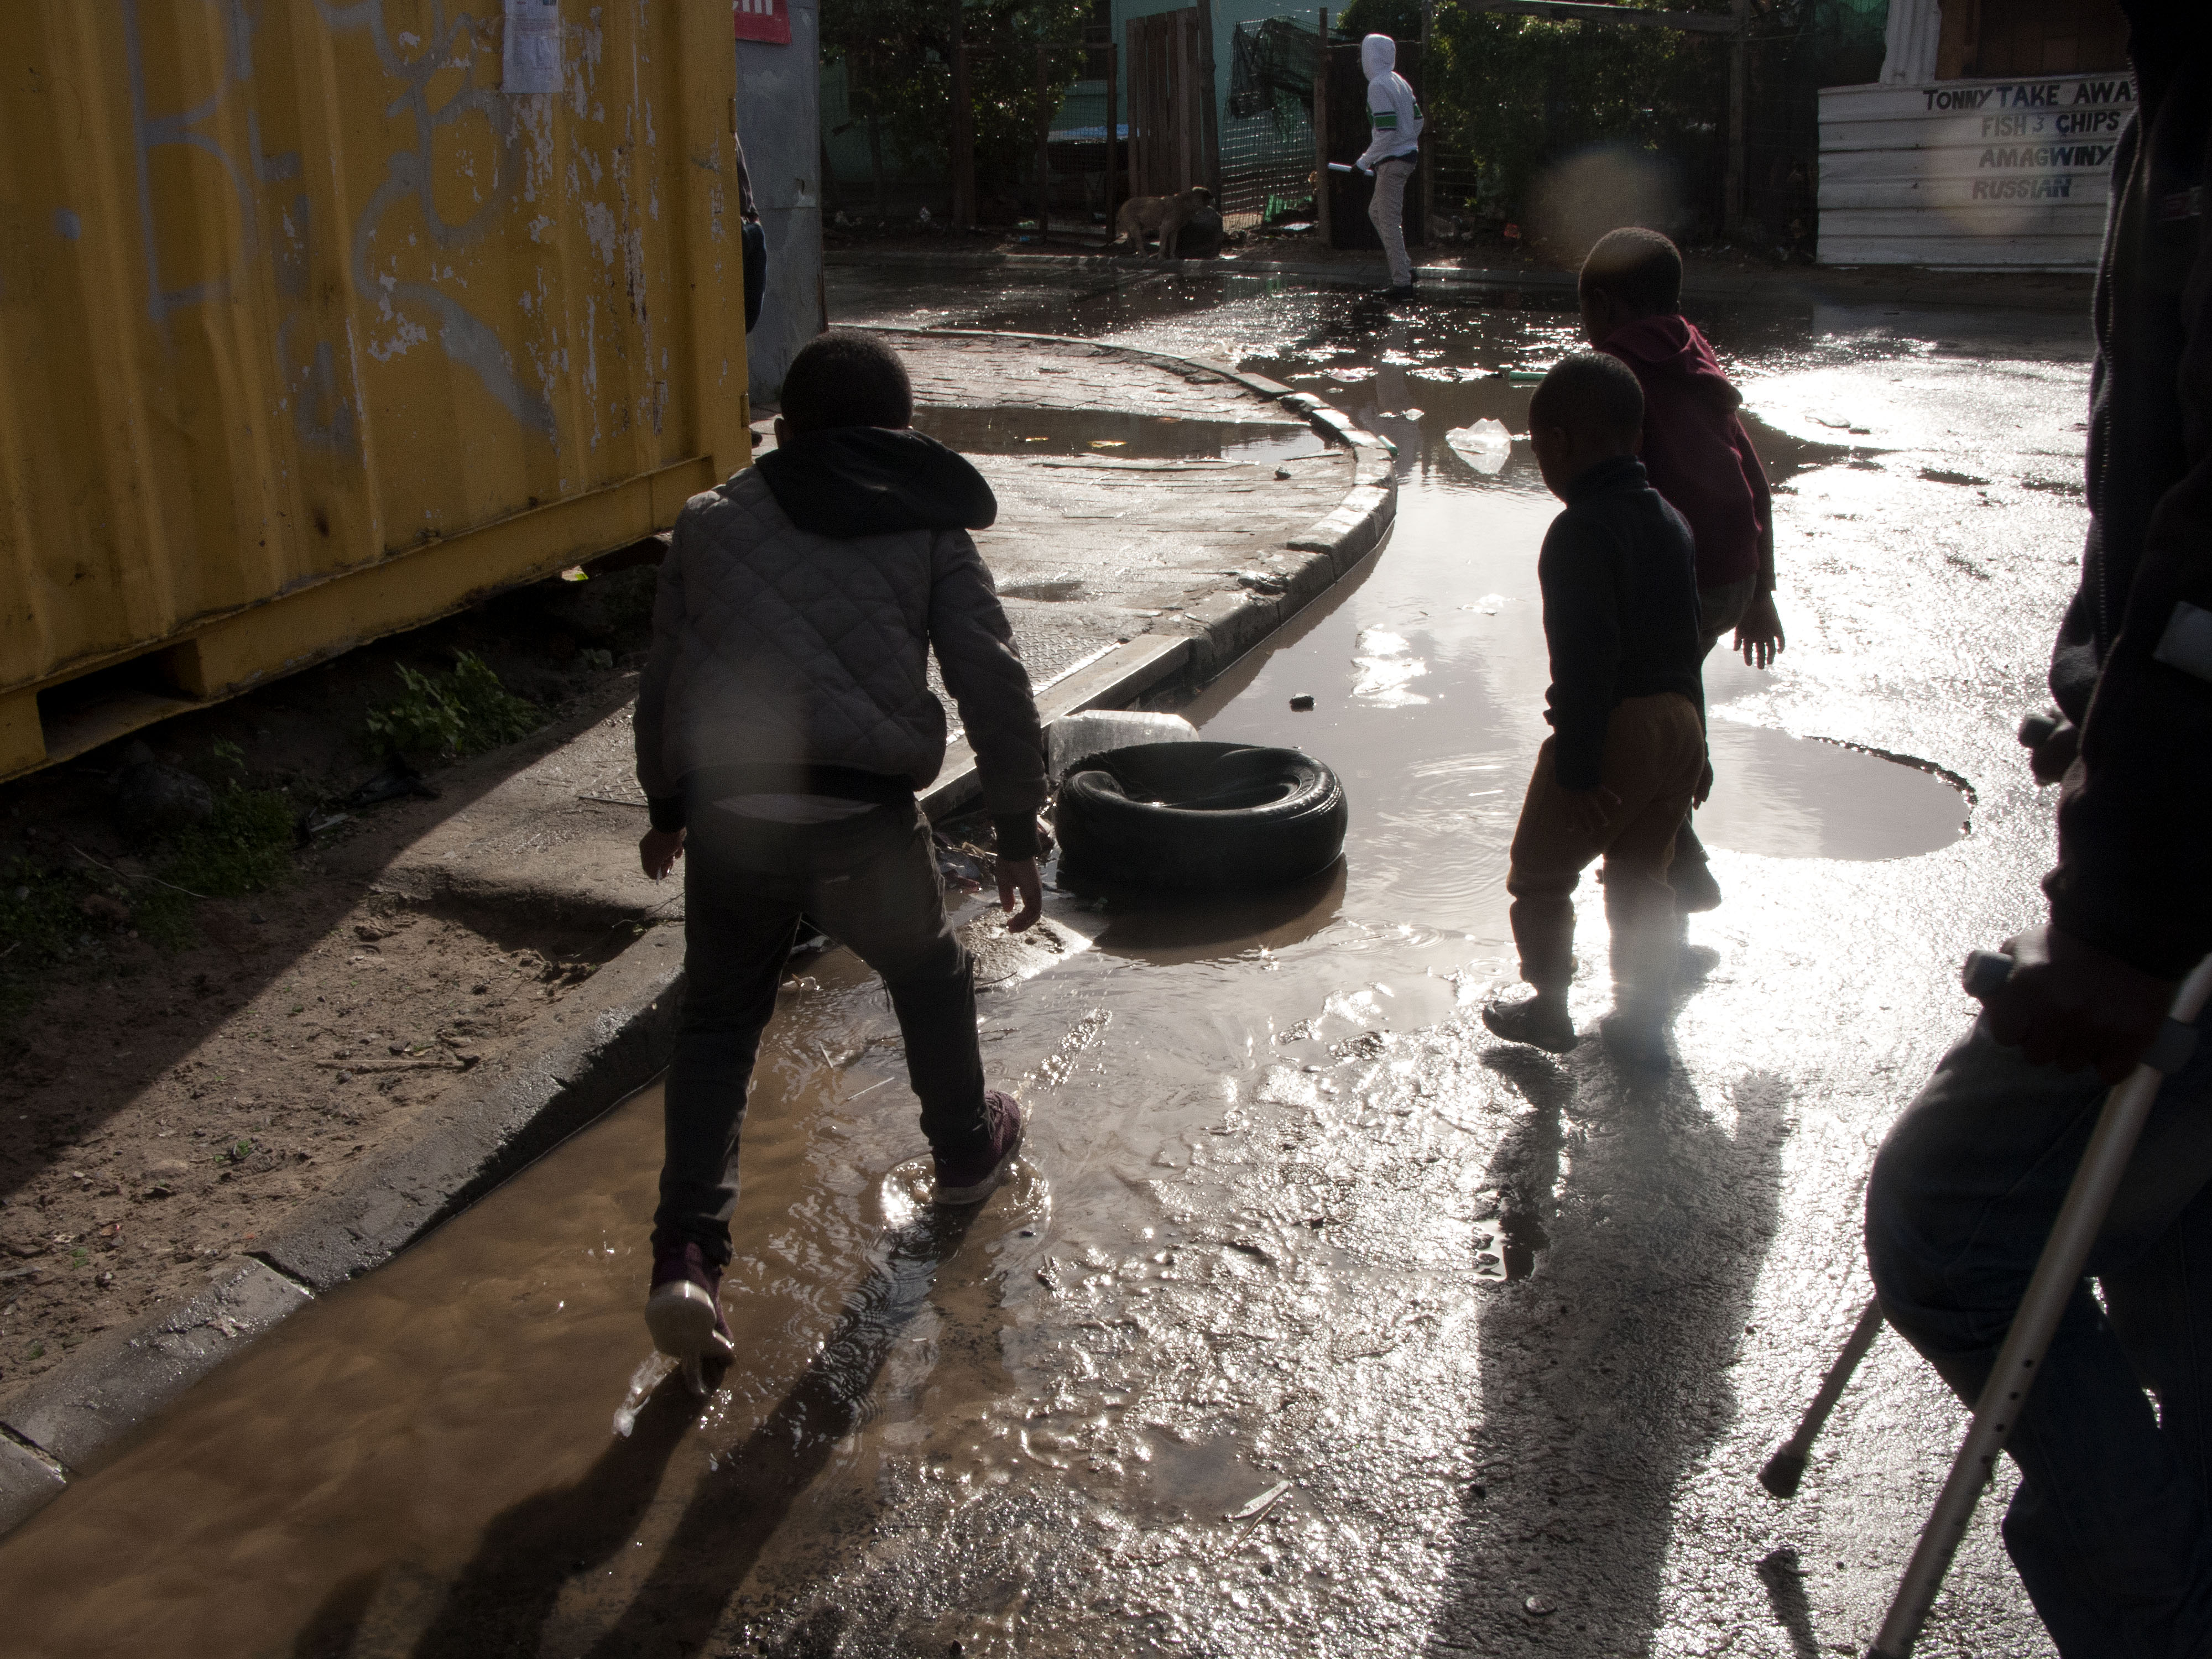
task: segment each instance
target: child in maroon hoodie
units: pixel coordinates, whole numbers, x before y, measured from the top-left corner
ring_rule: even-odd
[[[1724,375],[1703,334],[1680,313],[1682,261],[1675,245],[1657,232],[1632,228],[1613,230],[1595,244],[1581,270],[1578,287],[1585,336],[1595,348],[1627,363],[1644,389],[1645,411],[1639,455],[1653,488],[1688,521],[1695,539],[1705,652],[1729,630],[1747,665],[1765,669],[1785,643],[1773,599],[1774,568],[1770,495],[1764,468],[1738,412],[1742,397]],[[1669,878],[1682,912],[1714,908],[1721,900],[1701,845],[1686,819],[1676,842]]]

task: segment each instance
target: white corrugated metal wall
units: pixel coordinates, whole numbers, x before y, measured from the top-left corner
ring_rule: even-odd
[[[2132,80],[2123,71],[2021,79],[1953,81],[1831,88],[1820,91],[1820,260],[1824,264],[1899,264],[2034,269],[2093,269],[2101,244],[2113,149],[2135,103]]]

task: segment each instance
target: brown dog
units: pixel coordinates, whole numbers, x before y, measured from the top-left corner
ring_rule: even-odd
[[[1198,208],[1212,204],[1212,193],[1206,186],[1196,186],[1178,194],[1132,198],[1122,204],[1115,216],[1115,247],[1127,241],[1132,252],[1143,254],[1147,234],[1157,235],[1161,258],[1176,258],[1180,234]]]

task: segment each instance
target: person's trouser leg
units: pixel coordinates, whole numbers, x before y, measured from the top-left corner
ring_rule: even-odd
[[[1677,873],[1678,908],[1709,908],[1717,902],[1717,890],[1705,868],[1709,861],[1705,849],[1694,830],[1692,813],[1686,813],[1676,834],[1671,866]],[[1721,639],[1738,628],[1754,595],[1755,579],[1748,579],[1699,590],[1701,621],[1701,665]],[[1692,902],[1685,907],[1680,901],[1686,897]]]
[[[1703,762],[1703,732],[1695,708],[1681,696],[1631,699],[1622,704],[1608,729],[1604,771],[1623,799],[1622,822],[1607,844],[1602,875],[1617,1007],[1640,1020],[1656,1021],[1666,1009],[1676,956],[1674,890],[1668,878],[1678,830],[1686,819]]]
[[[685,982],[676,1041],[664,1085],[664,1158],[653,1239],[655,1253],[696,1243],[712,1264],[725,1265],[731,1255],[728,1227],[738,1197],[738,1139],[761,1034],[774,1012],[778,988],[800,913],[797,895],[778,866],[781,825],[752,829],[694,824],[685,855]]]
[[[2024,1480],[2002,1524],[2006,1546],[2064,1659],[2177,1659],[2212,1651],[2212,1522],[2203,1462],[2205,1365],[2212,1330],[2212,1042],[2201,1042],[2190,1064],[2163,1087],[2087,1267],[2111,1299],[2110,1318],[2084,1281],[2071,1298],[2009,1443]],[[1866,1207],[1869,1259],[1886,1316],[1969,1404],[1987,1378],[2106,1097],[2094,1075],[2031,1066],[2017,1050],[1999,1047],[1978,1022],[1888,1133],[1875,1164]],[[2146,1381],[2160,1389],[2164,1422],[2143,1395]]]
[[[1540,751],[1511,845],[1507,885],[1511,902],[1509,914],[1524,979],[1540,992],[1563,993],[1572,977],[1573,896],[1582,870],[1601,855],[1607,857],[1607,915],[1613,925],[1615,979],[1649,988],[1656,975],[1671,973],[1671,948],[1661,954],[1651,943],[1655,933],[1671,943],[1671,894],[1664,876],[1676,817],[1686,807],[1703,761],[1702,729],[1689,699],[1672,694],[1626,699],[1612,712],[1601,761],[1600,782],[1615,796],[1602,828],[1594,834],[1577,824],[1569,812],[1569,793],[1556,782],[1555,740],[1547,738]],[[1617,864],[1624,896],[1618,902],[1613,892]]]
[[[817,833],[810,842],[801,884],[807,914],[824,932],[850,949],[884,979],[899,1021],[911,1085],[921,1103],[921,1127],[933,1152],[947,1158],[971,1155],[988,1139],[971,962],[947,917],[930,828],[918,806],[875,811],[845,835]]]
[[[1554,759],[1556,739],[1547,738],[1540,748],[1510,850],[1507,887],[1510,900],[1509,916],[1523,980],[1541,994],[1564,995],[1572,978],[1574,921],[1572,895],[1583,870],[1602,853],[1602,842],[1569,820],[1565,812],[1565,793],[1557,783]]]
[[[1392,158],[1376,164],[1369,215],[1385,252],[1392,285],[1406,287],[1413,283],[1413,270],[1403,231],[1403,201],[1408,180],[1414,169],[1410,160]]]

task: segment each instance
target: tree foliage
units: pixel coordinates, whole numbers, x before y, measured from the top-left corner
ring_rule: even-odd
[[[1419,0],[1353,0],[1337,15],[1332,34],[1339,40],[1359,40],[1370,33],[1384,33],[1399,41],[1420,40],[1422,33],[1422,18]]]
[[[1446,7],[1438,9],[1428,73],[1431,113],[1441,138],[1471,156],[1479,167],[1484,205],[1511,217],[1524,215],[1545,169],[1580,149],[1604,141],[1654,153],[1700,182],[1715,173],[1727,107],[1727,49],[1717,36],[1612,24],[1550,21]]]
[[[1033,153],[1039,126],[1056,112],[1066,93],[1083,74],[1085,53],[1060,50],[1048,55],[1046,84],[1040,89],[1036,47],[1078,42],[1091,9],[1087,0],[823,0],[820,36],[825,61],[847,65],[849,107],[856,118],[874,123],[885,146],[917,170],[940,178],[949,172],[951,126],[951,56],[955,7],[959,5],[962,37],[969,49],[969,74],[979,189],[985,191],[1019,173]]]

